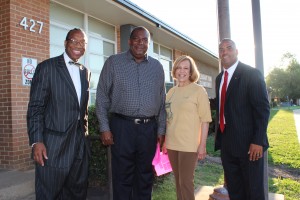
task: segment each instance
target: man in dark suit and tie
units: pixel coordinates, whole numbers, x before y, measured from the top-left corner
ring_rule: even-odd
[[[87,110],[89,95],[89,84],[90,74],[89,70],[77,62],[84,55],[87,43],[87,37],[83,30],[75,28],[69,31],[66,37],[65,44],[65,52],[60,56],[48,59],[38,64],[32,82],[30,93],[30,100],[28,106],[27,121],[29,138],[29,142],[32,147],[33,157],[36,163],[35,181],[36,199],[43,200],[54,200],[59,199],[82,200],[86,199],[87,189],[89,150],[87,135],[88,137],[88,121]]]
[[[234,41],[227,39],[223,39],[219,45],[219,58],[223,69],[216,79],[216,93],[217,113],[219,125],[216,137],[216,149],[221,149],[221,157],[226,179],[227,187],[229,194],[230,200],[265,200],[263,181],[263,173],[264,169],[263,156],[264,151],[268,148],[268,139],[266,134],[269,116],[269,104],[267,96],[266,86],[262,74],[256,69],[242,63],[237,59],[238,53]]]

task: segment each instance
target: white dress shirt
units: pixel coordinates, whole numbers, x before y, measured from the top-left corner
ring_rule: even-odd
[[[81,92],[81,83],[80,74],[80,70],[78,66],[73,64],[69,64],[69,61],[72,61],[66,53],[65,51],[64,53],[64,59],[68,70],[72,80],[77,94],[79,104],[80,106]]]
[[[223,86],[224,80],[225,71],[229,72],[228,73],[228,76],[226,90],[227,91],[228,86],[235,70],[236,70],[237,66],[239,61],[237,60],[232,66],[227,69],[223,69],[224,71],[221,79],[219,91],[219,109],[220,111],[221,99],[221,91]],[[224,124],[226,124],[226,120],[224,115]]]

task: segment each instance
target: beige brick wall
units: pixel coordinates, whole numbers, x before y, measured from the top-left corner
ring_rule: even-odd
[[[30,158],[30,154],[31,150],[28,144],[28,139],[26,121],[27,106],[30,87],[22,85],[22,57],[27,57],[37,59],[38,63],[49,58],[49,0],[0,0],[0,17],[1,21],[0,28],[0,111],[0,168],[13,169],[27,169],[32,167],[32,162]],[[44,23],[41,34],[38,33],[39,27],[37,23],[33,29],[37,32],[30,32],[28,27],[26,31],[20,24],[23,17],[27,17],[27,22],[29,26],[31,25],[29,21],[31,19],[36,21],[40,21]]]
[[[179,57],[183,55],[187,55],[187,54],[179,50],[175,49],[173,49],[173,62]]]
[[[121,36],[120,31],[120,26],[118,26],[116,27],[117,41],[117,53],[121,53],[121,38],[120,40]]]

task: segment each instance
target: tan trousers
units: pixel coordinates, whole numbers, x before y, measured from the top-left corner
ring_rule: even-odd
[[[177,200],[195,200],[194,191],[194,174],[197,163],[198,157],[196,152],[186,152],[176,151],[168,149],[168,154],[175,178],[176,184],[176,188]]]

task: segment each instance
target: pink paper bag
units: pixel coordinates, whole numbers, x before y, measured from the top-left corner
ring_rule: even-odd
[[[157,176],[159,176],[168,173],[172,171],[172,168],[169,160],[168,155],[161,152],[160,151],[160,145],[158,142],[157,145],[156,152],[154,158],[152,162],[152,164],[154,167],[155,172]]]

